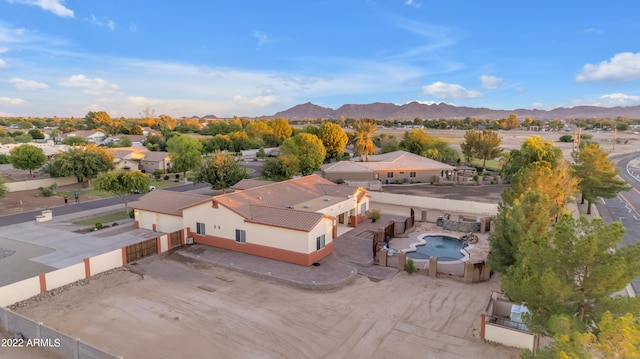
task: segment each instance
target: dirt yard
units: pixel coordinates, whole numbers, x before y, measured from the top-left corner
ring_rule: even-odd
[[[54,207],[64,205],[64,199],[58,196],[44,197],[42,196],[40,191],[36,189],[37,190],[33,190],[14,192],[9,192],[4,198],[0,198],[0,215],[4,215]],[[58,187],[56,192],[68,192],[82,189],[82,183]],[[88,196],[81,193],[80,200],[83,201],[100,198],[95,196]],[[69,203],[73,203],[74,199],[73,197],[69,198]]]
[[[92,281],[89,285],[73,288],[44,302],[31,304],[16,311],[126,358],[201,358],[206,357],[239,358],[255,357],[266,358],[420,358],[518,358],[519,350],[486,343],[479,339],[480,314],[484,308],[491,290],[498,289],[499,281],[495,278],[488,282],[470,285],[447,279],[433,279],[421,274],[400,273],[391,279],[377,282],[361,276],[344,288],[328,291],[302,290],[202,263],[189,261],[174,253],[166,256],[148,258],[132,268],[141,275],[122,270]]]

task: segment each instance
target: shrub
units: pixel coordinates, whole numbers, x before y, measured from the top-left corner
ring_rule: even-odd
[[[164,176],[164,180],[169,180],[170,178],[170,176],[166,175]]]
[[[570,142],[573,142],[573,136],[571,135],[564,135],[559,138],[560,143],[561,142],[568,143]]]
[[[415,270],[414,262],[413,259],[409,258],[408,258],[406,262],[405,261],[404,269],[408,274],[412,274]]]
[[[343,179],[339,178],[341,179],[336,180],[336,183],[339,184],[343,184],[345,183]]]
[[[180,178],[180,174],[175,174],[175,179],[179,179]]]
[[[155,170],[151,173],[155,176],[160,177],[163,173],[163,171],[158,169]]]
[[[135,217],[134,210],[132,209],[130,209],[128,215],[129,213],[129,217],[132,219],[136,218]]]
[[[374,209],[372,210],[371,211],[370,216],[373,222],[374,222],[380,219],[381,217],[381,213],[380,209]]]
[[[41,192],[42,196],[47,197],[51,197],[54,193],[50,188],[46,188],[40,187],[39,189]]]
[[[51,184],[48,188],[49,188],[54,194],[57,188],[57,183],[55,182]]]
[[[99,230],[103,228],[103,227],[102,223],[98,222],[94,224],[96,225],[95,226],[96,230]]]

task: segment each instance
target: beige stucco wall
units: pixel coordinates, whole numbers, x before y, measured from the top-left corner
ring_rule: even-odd
[[[157,224],[155,230],[159,232],[171,233],[183,229],[183,221],[182,217],[140,210],[135,210],[135,220],[137,220],[139,224],[139,228],[153,230],[153,224]]]
[[[376,174],[378,174],[378,178],[384,183],[388,178],[390,182],[398,181],[403,182],[406,177],[409,181],[427,183],[431,181],[436,177],[441,177],[441,169],[433,170],[419,170],[401,169],[396,169],[394,170],[384,170],[376,171]],[[410,172],[416,172],[416,177],[410,177]],[[389,172],[393,172],[393,177],[391,178],[387,177]]]
[[[486,323],[485,328],[485,340],[488,341],[502,344],[508,346],[525,349],[533,351],[535,343],[535,338],[532,334],[501,326],[495,325],[490,323]]]
[[[341,214],[346,212],[349,213],[351,209],[354,209],[356,214],[361,214],[360,208],[361,204],[366,204],[366,210],[370,210],[369,197],[365,196],[359,204],[357,201],[357,196],[358,192],[353,194],[355,195],[350,198],[345,198],[344,200],[319,210],[317,212],[325,214],[330,216],[337,217]]]
[[[74,265],[51,272],[45,274],[47,289],[48,290],[54,289],[65,285],[85,278],[86,277],[85,266],[84,262]]]
[[[48,188],[51,184],[55,183],[59,186],[69,185],[77,183],[77,178],[74,176],[70,176],[68,177],[46,178],[15,182],[9,182],[5,184],[9,192],[13,192],[29,190],[38,189],[39,187],[43,187]]]
[[[0,306],[7,306],[31,297],[40,293],[40,281],[38,276],[7,285],[0,288]]]
[[[90,275],[94,275],[114,268],[120,267],[123,265],[122,260],[122,249],[118,249],[113,251],[109,252],[90,258]]]
[[[311,232],[300,231],[260,224],[245,222],[244,218],[220,204],[219,208],[212,208],[210,201],[199,205],[185,209],[183,215],[185,228],[189,227],[192,232],[196,232],[196,223],[205,223],[205,234],[228,239],[235,241],[235,229],[246,230],[246,243],[262,245],[306,254],[316,251],[316,237],[325,234],[325,244],[331,243],[332,223],[331,219],[323,219]]]
[[[437,198],[380,192],[369,192],[371,201],[410,207],[441,210],[447,212],[457,212],[492,216],[497,214],[498,208],[498,204],[485,203]]]

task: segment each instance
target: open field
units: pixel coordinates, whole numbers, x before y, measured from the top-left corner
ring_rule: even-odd
[[[360,276],[351,284],[340,289],[325,291],[311,291],[274,283],[203,263],[190,261],[175,253],[146,259],[131,268],[142,275],[123,270],[97,279],[85,286],[73,288],[43,302],[31,304],[16,311],[126,358],[185,358],[208,357],[239,358],[255,357],[266,358],[413,358],[417,357],[450,358],[472,357],[495,358],[517,358],[519,350],[482,342],[479,338],[480,313],[485,307],[490,291],[500,287],[497,276],[488,282],[469,285],[446,279],[434,279],[421,274],[400,273],[388,280],[376,281]]]

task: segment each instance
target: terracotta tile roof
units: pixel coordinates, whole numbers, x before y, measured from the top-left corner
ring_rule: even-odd
[[[251,205],[250,208],[251,217],[246,222],[256,223],[273,226],[303,231],[311,231],[321,220],[325,216],[321,213],[301,211],[287,208],[281,208],[255,205]]]
[[[300,229],[301,225],[295,223],[303,219],[296,219],[299,213],[310,213],[314,216],[299,214],[300,218],[321,218],[323,214],[311,212],[308,209],[304,210],[298,206],[322,197],[345,197],[356,194],[359,189],[333,183],[316,175],[311,175],[286,181],[271,183],[227,194],[214,197],[215,201],[237,213],[249,221],[267,224],[274,224],[268,221],[273,221],[284,227],[296,229]],[[253,207],[262,207],[288,210],[283,212],[269,211],[253,212]],[[286,221],[279,216],[286,214],[294,219],[290,221]],[[254,217],[255,213],[260,213],[259,222]],[[267,214],[274,215],[270,219]],[[329,205],[333,204],[337,201],[332,201]],[[306,224],[301,227],[306,228]]]
[[[275,182],[263,180],[249,179],[244,179],[232,186],[231,185],[231,189],[236,190],[244,190],[257,187],[274,183]]]
[[[141,197],[137,201],[130,203],[130,208],[155,212],[178,216],[182,216],[182,210],[191,206],[210,201],[212,197],[203,195],[157,189],[150,192]]]

